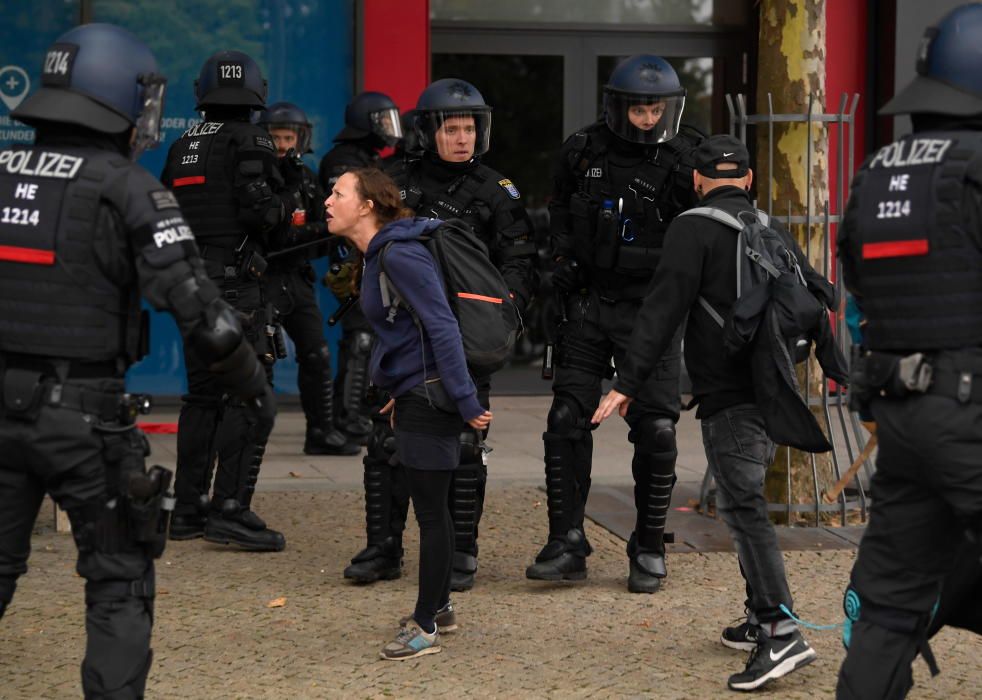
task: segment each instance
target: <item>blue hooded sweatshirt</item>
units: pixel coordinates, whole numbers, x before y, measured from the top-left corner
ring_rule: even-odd
[[[370,370],[373,383],[398,397],[427,379],[440,378],[444,388],[466,421],[482,415],[485,410],[478,401],[475,385],[468,371],[458,321],[449,307],[442,276],[435,261],[423,243],[414,239],[442,224],[438,219],[408,218],[391,222],[380,230],[371,241],[365,255],[365,268],[361,285],[360,301],[361,307],[377,336],[372,352]],[[400,304],[391,323],[387,320],[388,308],[383,306],[379,280],[378,254],[388,242],[393,242],[385,255],[386,272],[391,283],[416,312],[423,328],[423,333],[417,328],[410,313]]]

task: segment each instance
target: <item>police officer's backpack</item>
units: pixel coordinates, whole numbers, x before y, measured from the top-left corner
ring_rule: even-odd
[[[737,231],[736,300],[726,319],[703,297],[699,295],[698,302],[724,331],[724,347],[731,357],[745,353],[753,342],[769,302],[773,303],[780,334],[786,341],[789,354],[794,362],[804,361],[809,354],[811,332],[827,319],[827,307],[808,287],[797,259],[780,233],[771,227],[768,215],[760,210],[741,212],[738,217],[715,207],[696,207],[680,214],[710,218]]]
[[[468,367],[474,375],[487,376],[505,365],[515,344],[519,323],[519,317],[506,283],[491,261],[486,247],[464,221],[452,219],[418,238],[429,250],[441,271],[449,304],[459,324]],[[388,242],[379,253],[380,283],[383,304],[391,319],[400,305],[410,313],[417,326],[422,327],[417,314],[405,301],[385,271],[385,255],[392,242]]]

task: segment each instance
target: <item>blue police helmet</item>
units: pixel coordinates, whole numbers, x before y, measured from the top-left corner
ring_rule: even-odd
[[[215,53],[206,60],[194,85],[197,110],[205,110],[209,107],[222,106],[239,106],[260,109],[265,107],[267,92],[267,83],[258,64],[248,55],[240,51],[228,50]]]
[[[345,108],[345,127],[335,136],[335,141],[358,140],[374,135],[386,145],[392,146],[403,136],[398,108],[392,99],[384,93],[372,91],[365,91],[355,96]]]
[[[296,151],[301,154],[310,153],[312,126],[303,110],[295,104],[287,102],[276,102],[259,113],[255,123],[269,131],[273,129],[291,129],[297,134],[297,144]]]
[[[982,3],[969,3],[949,12],[937,25],[926,28],[918,50],[916,68],[917,76],[878,112],[882,115],[916,113],[967,116],[982,114]]]
[[[478,156],[488,151],[490,145],[491,109],[475,86],[468,82],[457,78],[445,78],[432,83],[421,93],[414,111],[416,116],[416,130],[420,145],[425,150],[437,154],[436,133],[443,125],[446,120],[455,117],[474,118],[475,143],[474,156]]]
[[[78,125],[102,132],[116,134],[137,126],[137,150],[155,145],[159,140],[159,126],[166,80],[159,72],[157,61],[149,48],[131,33],[115,25],[94,23],[73,28],[58,38],[47,50],[42,64],[41,87],[11,113],[14,118],[31,125],[41,122],[57,122]]]
[[[615,67],[603,89],[604,116],[608,126],[615,134],[628,141],[649,145],[669,140],[677,134],[684,106],[686,91],[682,86],[675,70],[666,60],[658,56],[641,54],[626,58]]]

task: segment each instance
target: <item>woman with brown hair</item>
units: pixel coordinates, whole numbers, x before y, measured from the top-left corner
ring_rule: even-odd
[[[468,371],[459,327],[447,300],[441,274],[434,259],[418,237],[443,223],[434,219],[412,218],[412,212],[403,207],[398,188],[388,176],[371,167],[349,171],[339,178],[326,202],[328,231],[348,239],[364,256],[365,265],[360,288],[360,305],[377,336],[370,363],[372,382],[392,395],[382,412],[389,413],[395,434],[397,460],[406,468],[412,502],[420,530],[419,590],[415,610],[395,639],[381,650],[382,659],[402,660],[440,651],[437,618],[446,632],[457,628],[449,597],[454,538],[448,499],[452,473],[459,461],[460,437],[464,421],[478,431],[487,428],[493,416],[479,404],[475,385]],[[393,310],[383,302],[380,280],[379,253],[385,249],[385,273],[404,302]],[[412,307],[419,321],[419,327],[405,306]]]

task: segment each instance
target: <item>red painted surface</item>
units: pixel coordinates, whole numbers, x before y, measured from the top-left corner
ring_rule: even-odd
[[[383,92],[391,97],[402,111],[414,108],[420,93],[429,82],[430,52],[429,29],[429,0],[364,0],[363,68],[364,84],[356,89]]]

